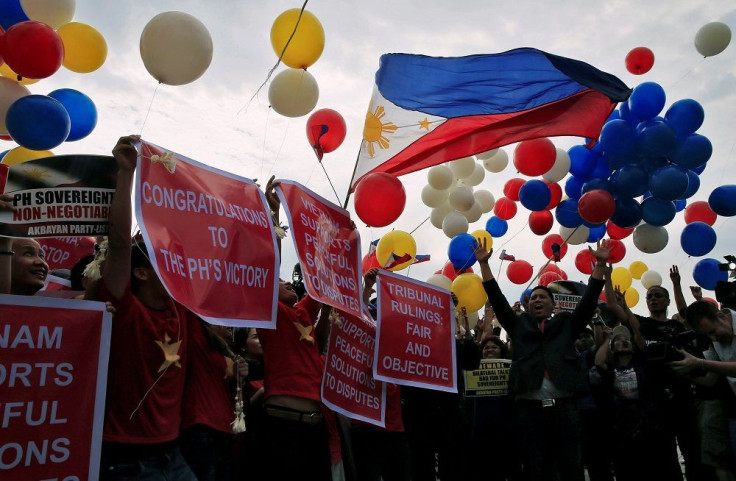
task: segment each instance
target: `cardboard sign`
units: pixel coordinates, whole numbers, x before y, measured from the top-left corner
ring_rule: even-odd
[[[44,253],[45,259],[49,266],[49,270],[62,269],[71,269],[78,260],[88,255],[94,255],[95,238],[91,237],[68,237],[58,238],[50,237],[39,239],[38,241]]]
[[[564,311],[571,312],[574,310],[582,298],[586,288],[586,284],[570,281],[554,281],[547,286],[553,293],[555,303]]]
[[[111,327],[111,317],[102,303],[87,301],[74,301],[33,297],[0,295],[0,480],[46,480],[53,479],[73,481],[98,479]]]
[[[511,360],[505,359],[482,359],[478,370],[471,371],[464,371],[465,379],[465,397],[479,397],[502,396],[508,394],[508,383],[510,370]]]
[[[405,277],[381,270],[378,277],[377,286],[378,320],[377,325],[377,340],[375,351],[374,377],[379,380],[443,391],[457,392],[455,341],[454,337],[455,329],[454,308],[449,291]]]
[[[136,185],[136,215],[153,266],[170,295],[177,301],[210,323],[239,327],[275,328],[277,303],[279,258],[270,213],[265,197],[253,181],[205,165],[146,142],[142,142]]]
[[[65,155],[41,158],[9,166],[4,193],[14,194],[15,212],[0,212],[0,235],[14,237],[49,237],[107,235],[109,208],[115,188],[117,165],[113,157],[86,155]]]
[[[321,197],[298,183],[280,179],[281,184],[276,190],[286,212],[305,282],[307,293],[313,298],[357,317],[361,317],[362,301],[360,238],[357,229],[353,228],[349,213],[345,210]]]
[[[385,427],[386,388],[384,383],[373,379],[373,358],[375,342],[375,326],[372,320],[355,317],[337,310],[338,321],[332,324],[321,390],[322,401],[329,408],[350,418]]]

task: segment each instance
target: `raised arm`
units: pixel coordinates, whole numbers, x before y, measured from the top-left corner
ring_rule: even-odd
[[[271,215],[274,226],[279,227],[280,205],[280,201],[274,189],[281,183],[275,181],[275,176],[271,176],[266,185],[265,190],[265,194],[269,207],[271,211]],[[279,254],[279,258],[281,258],[281,237],[277,235],[276,238]]]
[[[687,304],[682,290],[681,283],[681,277],[679,273],[679,269],[677,265],[673,265],[670,269],[670,278],[672,282],[673,286],[673,290],[677,311],[678,313],[682,313],[687,307]]]
[[[484,288],[488,297],[488,301],[492,307],[501,326],[513,337],[514,327],[517,319],[517,315],[511,307],[505,297],[501,292],[499,287],[493,276],[488,262],[493,251],[486,250],[486,245],[485,241],[476,243],[475,255],[480,267]]]
[[[588,323],[593,316],[596,308],[599,295],[604,286],[604,278],[611,277],[607,274],[609,270],[606,263],[610,254],[610,244],[608,240],[602,240],[598,242],[595,250],[589,248],[592,256],[596,259],[596,264],[585,291],[580,301],[575,308],[572,314],[572,318],[577,331],[581,331]]]

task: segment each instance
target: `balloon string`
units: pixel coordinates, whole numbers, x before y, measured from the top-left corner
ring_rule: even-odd
[[[696,65],[692,67],[688,70],[678,79],[672,84],[668,86],[667,90],[670,90],[676,85],[688,76],[693,72],[704,62],[706,58],[705,57],[699,61]]]
[[[332,189],[336,197],[338,207],[340,204],[340,198],[336,191],[334,186],[324,166],[321,161],[318,161],[323,170]]]
[[[410,234],[412,234],[417,230],[425,223],[431,218],[429,217],[427,217],[415,228],[411,231],[410,230]]]
[[[520,230],[516,233],[514,235],[501,245],[501,247],[503,247],[510,242],[519,234],[526,229],[526,228],[529,224],[527,220],[527,223],[523,226],[521,230]]]
[[[236,114],[237,117],[243,110],[247,108],[257,96],[262,89],[268,82],[276,69],[280,64],[283,56],[295,34],[304,11],[309,0],[305,0],[303,6],[302,6],[293,31],[287,40],[280,54],[276,63],[269,71],[266,78],[253,95],[244,106],[240,108]]]
[[[143,131],[152,108],[153,103],[160,85],[161,85],[161,82],[158,82],[156,86],[147,111],[142,125],[141,128],[139,135],[142,135]]]
[[[272,171],[273,173],[273,168],[275,167],[276,161],[280,156],[282,150],[285,143],[285,141],[288,135],[289,129],[291,125],[291,122],[289,122],[284,130],[284,135],[282,138],[282,140],[273,163],[271,165],[268,173],[266,177],[266,178],[270,178]],[[265,138],[264,141],[265,143]]]
[[[268,109],[267,114],[266,121],[264,127],[263,141],[262,143],[261,164],[260,175],[263,179],[263,169],[265,161],[266,142],[267,136],[270,117],[271,109]]]

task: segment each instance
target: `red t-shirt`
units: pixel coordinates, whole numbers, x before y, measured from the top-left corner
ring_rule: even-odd
[[[258,329],[258,334],[263,350],[265,371],[264,376],[264,400],[275,395],[286,395],[321,401],[320,389],[323,369],[323,362],[320,355],[314,328],[315,321],[320,307],[319,303],[307,296],[292,308],[281,302],[278,305],[276,329]]]
[[[113,319],[103,440],[108,442],[149,444],[171,441],[178,437],[181,420],[181,405],[185,379],[187,327],[191,313],[182,306],[170,300],[167,307],[163,312],[147,308],[133,295],[128,285],[121,299],[116,299],[109,292],[103,282],[100,292],[100,301],[110,301],[116,310]]]
[[[220,353],[211,349],[204,328],[198,319],[194,318],[189,327],[187,374],[182,409],[182,429],[197,424],[205,425],[213,429],[232,434],[231,423],[234,418],[234,394],[230,392],[229,381],[224,378],[227,367],[225,357]]]

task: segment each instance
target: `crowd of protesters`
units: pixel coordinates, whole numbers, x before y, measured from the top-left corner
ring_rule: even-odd
[[[696,301],[687,306],[676,266],[670,271],[676,309],[670,307],[670,292],[663,286],[650,287],[645,295],[649,316],[634,315],[612,281],[608,242],[602,241],[590,252],[596,263],[582,297],[572,312],[560,311],[550,288],[538,285],[521,301],[510,305],[491,273],[487,246],[477,245],[476,254],[488,299],[484,314],[472,327],[464,310],[457,312],[456,344],[458,393],[387,384],[386,428],[350,420],[329,410],[321,402],[320,388],[326,344],[335,314],[290,282],[280,281],[276,329],[233,329],[210,325],[170,298],[151,264],[143,244],[129,237],[132,221],[131,192],[136,160],[135,136],[121,138],[113,151],[119,169],[109,217],[110,231],[104,248],[72,270],[85,299],[103,301],[114,314],[100,471],[101,480],[246,480],[255,479],[354,480],[583,480],[586,472],[590,481],[667,480],[735,480],[736,412],[736,312],[703,300],[699,288],[691,289]],[[32,239],[0,238],[0,292],[32,296],[43,287],[49,270],[39,244]],[[510,375],[503,395],[465,396],[462,371],[477,370],[483,360],[506,360]],[[369,305],[378,270],[373,268],[364,275],[364,302]],[[278,216],[279,204],[272,178],[265,188],[270,209]],[[2,196],[0,208],[12,209],[9,196]]]

